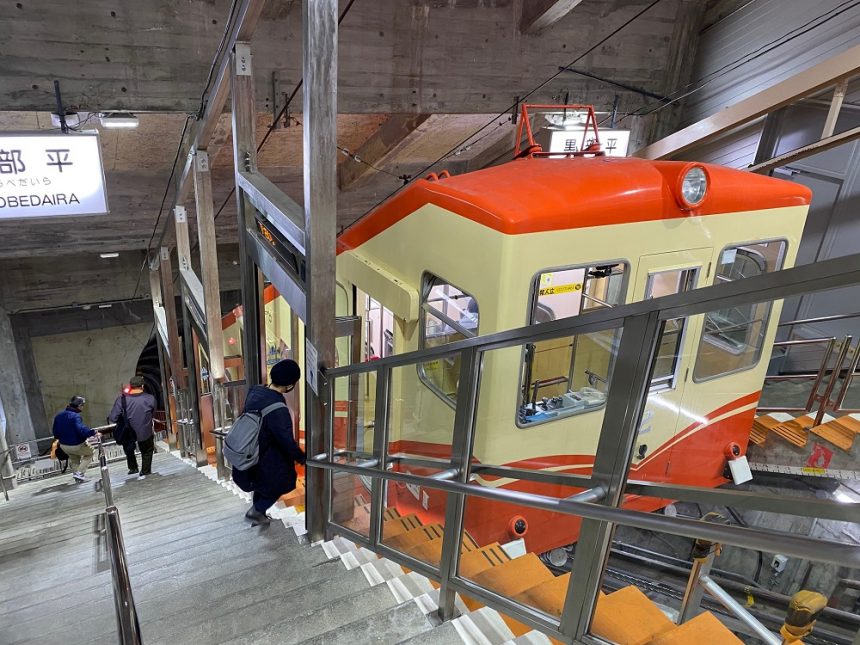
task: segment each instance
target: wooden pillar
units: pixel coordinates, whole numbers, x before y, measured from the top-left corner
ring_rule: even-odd
[[[309,456],[324,452],[329,421],[326,405],[328,394],[321,379],[313,374],[321,368],[332,368],[335,363],[335,284],[337,169],[337,66],[338,10],[337,0],[307,0],[303,4],[303,80],[304,201],[306,244],[306,279],[307,309],[305,353],[306,389],[306,449]],[[310,541],[314,542],[324,538],[328,501],[327,477],[323,469],[313,468],[307,472],[307,521]]]
[[[250,47],[247,43],[237,42],[234,48],[232,66],[232,99],[234,166],[237,177],[237,190],[238,232],[244,325],[243,332],[243,353],[245,377],[249,386],[264,382],[263,366],[265,357],[261,349],[261,339],[265,337],[262,328],[262,283],[257,266],[248,254],[246,237],[255,225],[254,208],[238,185],[238,173],[242,171],[256,171],[256,144],[255,127],[256,111]]]

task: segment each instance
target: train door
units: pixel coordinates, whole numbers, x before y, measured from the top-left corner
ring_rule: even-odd
[[[692,340],[698,336],[699,318],[666,320],[655,362],[648,402],[643,413],[634,458],[633,468],[638,471],[652,462],[656,456],[665,452],[676,433],[681,419],[687,379],[692,360],[690,349]],[[712,255],[712,248],[701,248],[676,252],[647,255],[640,258],[632,293],[633,300],[658,298],[691,290],[706,285],[708,268]],[[648,468],[646,478],[663,475]]]

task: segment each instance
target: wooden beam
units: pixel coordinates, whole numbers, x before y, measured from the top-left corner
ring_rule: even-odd
[[[520,31],[525,34],[537,34],[553,25],[563,18],[580,4],[583,0],[525,0],[523,4],[522,15],[520,23]]]
[[[359,161],[351,157],[339,164],[338,171],[338,189],[345,190],[354,187],[374,172],[370,165],[379,166],[384,164],[401,150],[406,140],[424,123],[430,118],[431,114],[392,114],[388,120],[372,135],[364,143],[355,154]]]
[[[730,106],[714,114],[636,152],[635,156],[647,159],[664,159],[681,153],[708,140],[778,109],[797,100],[833,85],[860,72],[860,44],[826,60],[767,89]]]
[[[766,172],[774,169],[813,155],[833,148],[843,144],[860,138],[860,126],[836,135],[823,139],[819,141],[796,149],[755,165],[747,169],[752,172]]]
[[[201,272],[204,294],[204,303],[206,318],[209,365],[210,376],[216,383],[225,380],[223,341],[221,320],[220,286],[211,176],[208,153],[204,150],[198,150],[195,155],[194,174],[194,186],[200,253]]]

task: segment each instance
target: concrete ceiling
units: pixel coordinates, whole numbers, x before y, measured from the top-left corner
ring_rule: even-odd
[[[134,110],[141,120],[138,130],[100,130],[111,214],[101,217],[0,222],[0,269],[16,281],[0,289],[0,305],[14,311],[139,296],[148,292],[147,280],[137,283],[144,249],[156,243],[169,213],[159,211],[184,127],[199,110],[211,64],[230,14],[230,0],[186,0],[181,3],[147,0],[131,3],[85,0],[75,3],[21,1],[0,4],[5,41],[0,66],[0,131],[51,129],[52,80],[59,79],[66,106],[81,111]],[[340,155],[338,221],[347,226],[403,184],[399,176],[414,176],[440,157],[448,156],[440,167],[463,173],[503,159],[513,143],[513,126],[503,110],[650,4],[644,1],[585,0],[539,33],[530,33],[522,5],[549,17],[556,0],[357,0],[343,21],[340,32],[338,145],[368,163]],[[663,0],[577,63],[576,68],[664,95],[680,84],[707,7],[693,0]],[[271,0],[252,40],[258,105],[257,136],[260,141],[300,77],[300,1]],[[287,128],[283,122],[272,132],[258,158],[261,171],[298,202],[302,202],[302,114],[291,109]],[[563,73],[529,99],[544,102],[569,97],[607,112],[617,93],[621,112],[632,111],[653,100],[579,75]],[[210,146],[215,208],[224,207],[216,222],[220,244],[233,245],[237,239],[234,200],[229,198],[233,175],[229,114],[224,114]],[[121,251],[121,260],[106,272],[98,252]],[[490,126],[463,145],[458,145],[489,122]],[[224,268],[226,281],[233,281],[229,262]],[[301,107],[300,92],[292,104]],[[187,205],[193,217],[193,196]],[[95,119],[86,126],[100,128]]]

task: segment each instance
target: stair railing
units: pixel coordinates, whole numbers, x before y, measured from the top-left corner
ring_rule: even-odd
[[[100,434],[114,428],[115,424],[94,428],[99,435],[98,448],[99,462],[101,478],[100,482],[105,498],[105,529],[108,555],[110,559],[118,634],[120,645],[142,645],[142,637],[128,570],[127,556],[123,536],[119,512],[114,503],[109,470],[103,444],[100,438]]]
[[[11,454],[14,448],[9,448],[0,453],[0,485],[6,502],[10,501],[7,488],[5,471],[7,462],[11,468],[12,463],[11,460]]]
[[[860,258],[859,254],[608,309],[599,309],[581,315],[326,371],[321,381],[327,392],[329,414],[323,420],[324,427],[310,427],[311,432],[324,432],[326,452],[309,457],[307,466],[326,470],[324,489],[307,491],[317,504],[308,504],[308,514],[322,511],[325,534],[308,536],[313,541],[340,534],[440,583],[439,615],[445,620],[455,615],[454,597],[460,593],[566,642],[601,643],[588,633],[615,527],[625,526],[860,568],[860,546],[761,529],[719,525],[621,508],[628,495],[703,503],[851,522],[858,516],[858,505],[729,489],[715,489],[630,479],[630,466],[649,390],[653,363],[665,320],[704,314],[730,306],[753,304],[860,283]],[[480,380],[485,353],[532,343],[622,328],[604,410],[603,421],[590,476],[475,462],[473,452]],[[464,537],[465,499],[480,498],[580,517],[582,521],[573,569],[560,619],[461,577],[458,564]],[[392,370],[406,366],[412,370],[426,362],[460,357],[460,368],[450,458],[419,458],[389,453],[389,412],[392,408]],[[386,484],[393,482],[448,493],[440,564],[436,566],[388,546],[382,540]],[[339,379],[355,379],[372,372],[376,374],[373,452],[350,451],[335,445],[335,391],[341,391]],[[371,479],[370,526],[366,534],[336,522],[335,484],[348,474]],[[525,482],[550,483],[586,491],[567,500],[515,490],[471,484],[473,476],[490,473]],[[393,467],[417,462],[434,465],[444,478],[395,471]]]

